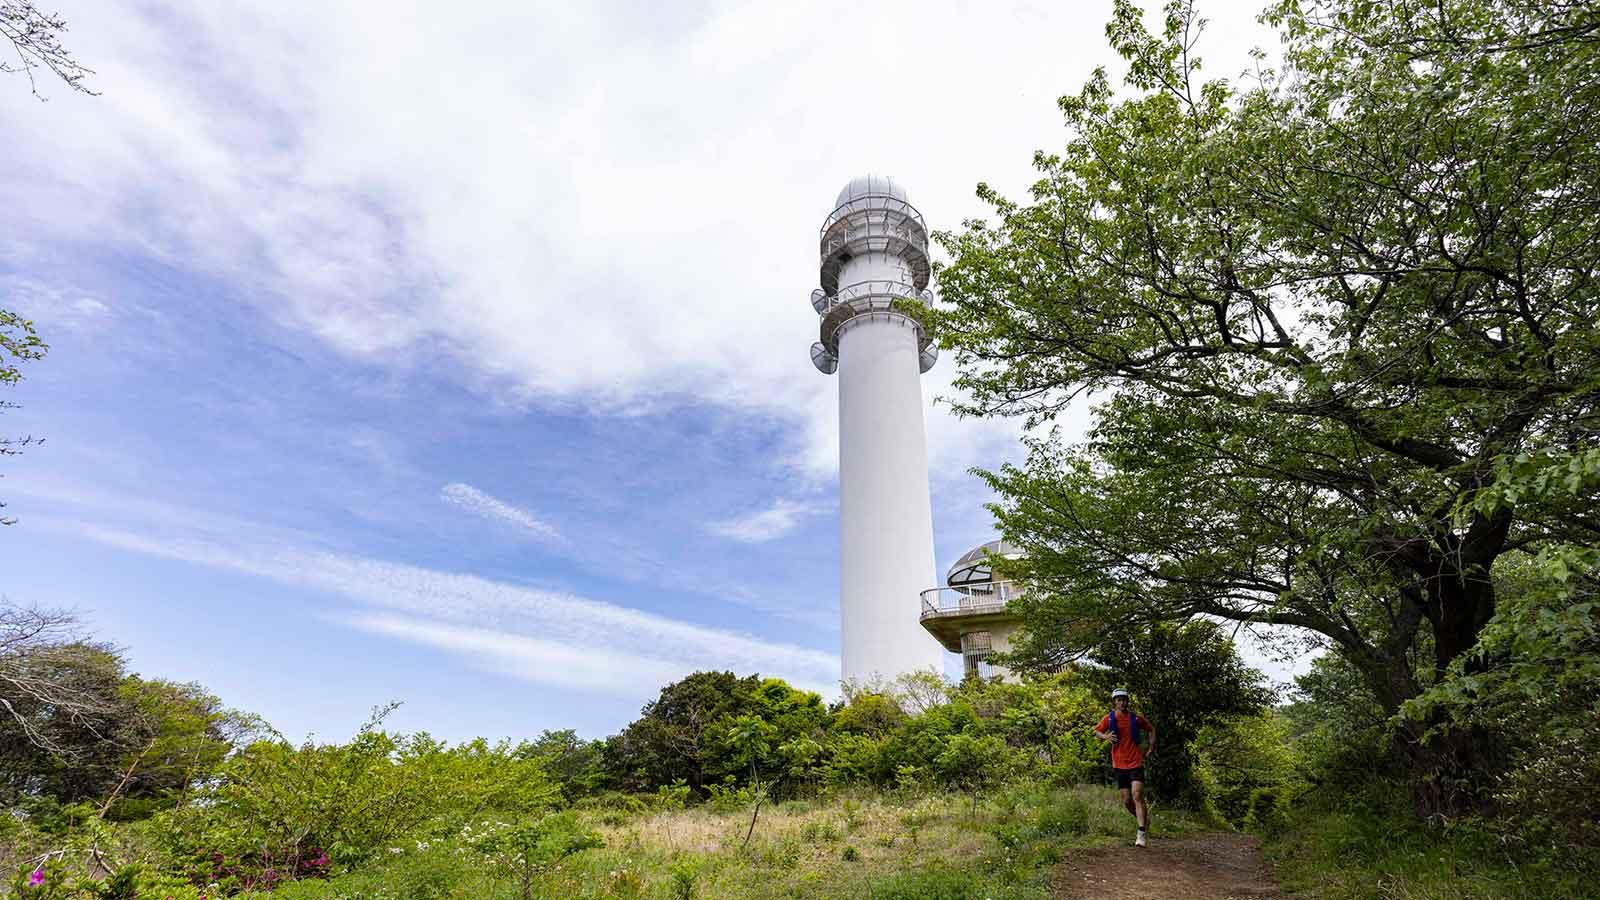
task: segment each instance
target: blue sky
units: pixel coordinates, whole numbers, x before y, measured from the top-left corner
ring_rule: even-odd
[[[983,213],[971,194],[980,179],[1017,194],[1031,181],[1030,153],[1062,140],[1053,100],[1112,59],[1100,34],[1110,4],[937,5],[645,4],[200,4],[60,2],[73,50],[93,69],[99,97],[78,97],[47,81],[41,104],[18,78],[0,80],[0,129],[11,157],[0,190],[0,305],[29,314],[52,349],[14,390],[0,432],[43,435],[47,443],[0,468],[0,497],[21,523],[0,532],[9,600],[71,608],[146,675],[196,681],[293,735],[345,736],[375,704],[405,701],[390,724],[454,739],[574,727],[593,737],[620,729],[665,681],[704,667],[761,672],[825,691],[837,674],[836,385],[810,367],[816,230],[842,183],[866,170],[895,174],[935,228]],[[925,381],[937,555],[942,566],[991,534],[985,490],[967,470],[1016,457],[1016,423],[955,420],[940,402],[954,373],[946,360]],[[1214,13],[1215,53],[1236,61],[1262,37],[1247,6]]]

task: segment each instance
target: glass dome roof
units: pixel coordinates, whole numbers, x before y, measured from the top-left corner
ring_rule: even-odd
[[[946,583],[950,587],[958,589],[967,586],[993,583],[993,574],[988,558],[990,554],[1008,558],[1017,558],[1023,555],[1016,546],[1002,540],[994,540],[981,545],[965,553],[949,570]]]

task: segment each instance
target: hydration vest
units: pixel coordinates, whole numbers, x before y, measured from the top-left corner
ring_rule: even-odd
[[[1137,714],[1130,705],[1129,709],[1131,730],[1131,738],[1134,744],[1138,745],[1140,741],[1138,718]],[[1109,723],[1109,730],[1115,739],[1114,743],[1120,743],[1120,737],[1116,710],[1113,708],[1108,715]]]

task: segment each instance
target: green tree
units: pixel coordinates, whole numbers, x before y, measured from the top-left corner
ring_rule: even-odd
[[[759,768],[771,752],[779,730],[774,726],[755,715],[742,715],[726,721],[721,728],[721,742],[730,755],[730,761],[749,765],[750,783],[754,798],[751,822],[740,848],[748,846],[766,792],[761,784]]]
[[[1600,849],[1600,823],[1591,812],[1589,799],[1600,792],[1600,643],[1600,550],[1589,548],[1555,548],[1535,558],[1520,560],[1519,584],[1507,584],[1500,610],[1483,632],[1477,649],[1453,663],[1453,675],[1411,702],[1407,712],[1420,719],[1438,722],[1438,729],[1498,736],[1501,752],[1484,776],[1498,816],[1489,824],[1509,842],[1528,849],[1554,845],[1566,852]],[[1600,863],[1591,855],[1589,867]]]
[[[1111,686],[1126,686],[1133,695],[1136,711],[1148,718],[1158,735],[1157,751],[1147,766],[1147,783],[1158,798],[1199,809],[1207,798],[1195,771],[1194,744],[1203,728],[1226,718],[1263,713],[1273,697],[1261,673],[1246,666],[1215,623],[1199,621],[1181,625],[1126,626],[1107,628],[1093,648],[1089,657],[1103,668],[1097,673],[1104,687],[1099,696],[1108,696]]]
[[[736,780],[747,777],[748,760],[732,750],[722,739],[727,721],[751,715],[774,728],[774,745],[805,736],[821,741],[827,727],[828,711],[818,694],[797,690],[780,679],[751,676],[740,678],[728,672],[697,672],[663,688],[661,692],[623,732],[607,740],[603,752],[604,765],[611,782],[626,790],[646,792],[681,781],[703,798],[709,786],[730,775]]]
[[[624,790],[647,791],[682,780],[698,795],[705,796],[707,786],[719,776],[717,755],[719,750],[709,733],[712,724],[753,710],[755,693],[762,683],[758,676],[738,677],[729,672],[698,672],[662,688],[658,697],[643,708],[640,716],[622,732],[608,739],[603,756],[609,777]]]
[[[97,801],[111,791],[126,766],[128,752],[148,740],[135,713],[119,694],[125,676],[122,659],[107,646],[74,641],[63,643],[33,643],[12,652],[0,651],[0,774],[0,802],[15,802],[23,797],[48,798],[62,804]]]
[[[570,802],[593,793],[601,787],[605,779],[603,764],[604,741],[584,741],[571,729],[543,731],[537,739],[518,749],[521,756],[541,759],[547,774],[561,785],[564,797]]]
[[[1600,205],[1600,45],[1594,6],[1507,0],[1281,2],[1264,16],[1283,36],[1283,63],[1230,82],[1199,77],[1199,18],[1185,1],[1168,4],[1163,33],[1147,32],[1137,7],[1119,0],[1107,36],[1127,61],[1131,97],[1117,100],[1103,70],[1060,104],[1071,136],[1060,152],[1036,154],[1040,178],[1023,204],[979,186],[998,218],[941,238],[953,261],[939,275],[948,310],[933,317],[961,369],[964,412],[1048,421],[1085,393],[1102,394],[1087,441],[1071,448],[1053,437],[1031,440],[1027,463],[991,474],[1002,532],[1029,555],[1009,569],[1036,587],[1020,606],[1031,635],[1021,653],[1041,665],[1077,656],[1106,621],[1173,622],[1197,616],[1291,627],[1342,653],[1391,717],[1472,648],[1497,609],[1492,569],[1502,553],[1555,541],[1590,547],[1600,538],[1600,477],[1581,464],[1564,494],[1484,503],[1522,459],[1566,471],[1600,434]],[[1475,736],[1405,719],[1394,746],[1408,761],[1419,812],[1455,812],[1479,799],[1455,788],[1482,766]]]
[[[348,743],[294,746],[278,735],[252,743],[231,756],[191,804],[160,814],[155,828],[169,857],[182,862],[195,882],[221,881],[230,888],[271,887],[277,878],[363,862],[394,842],[429,830],[453,832],[479,815],[492,815],[513,822],[544,815],[560,801],[560,787],[544,773],[542,759],[525,755],[507,742],[491,744],[481,739],[451,746],[424,734],[389,734],[380,727],[391,706],[379,709]]]

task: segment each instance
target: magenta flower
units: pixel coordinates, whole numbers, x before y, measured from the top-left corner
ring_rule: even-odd
[[[36,887],[42,884],[45,880],[45,874],[41,863],[31,874],[28,883],[30,887]]]

